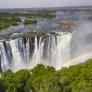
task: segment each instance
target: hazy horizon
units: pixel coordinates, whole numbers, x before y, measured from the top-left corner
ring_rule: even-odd
[[[0,8],[36,8],[51,7],[65,7],[69,6],[67,7],[72,6],[85,6],[92,5],[92,0],[61,0],[63,1],[59,0],[53,0],[55,1],[51,0],[27,0],[29,1],[25,0],[0,0]]]

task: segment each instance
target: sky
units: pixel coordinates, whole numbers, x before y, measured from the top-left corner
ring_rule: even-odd
[[[71,6],[80,6],[83,5],[81,6],[88,5],[92,5],[92,0],[0,0],[0,8],[31,8],[44,7],[58,7]]]

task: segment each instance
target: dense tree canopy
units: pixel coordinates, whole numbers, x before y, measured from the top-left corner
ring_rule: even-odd
[[[9,27],[11,25],[18,25],[18,22],[21,22],[21,19],[17,17],[10,17],[8,18],[4,17],[0,17],[0,29],[3,29]]]
[[[54,68],[50,66],[45,67],[44,65],[40,64],[37,65],[37,66],[30,70],[21,70],[15,73],[14,74],[11,70],[5,71],[7,72],[2,73],[0,80],[0,92],[92,92],[92,59],[89,60],[84,63],[79,64],[77,65],[71,66],[68,68],[63,68],[60,70],[56,71],[55,68]]]
[[[30,24],[36,24],[37,22],[37,20],[35,19],[25,19],[24,22],[25,25]]]

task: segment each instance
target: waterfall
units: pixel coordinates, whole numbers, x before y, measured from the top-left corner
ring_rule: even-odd
[[[5,52],[6,48],[4,46],[3,42],[1,42],[0,45],[0,55],[1,59],[0,57],[1,61],[0,59],[1,66],[2,68],[1,67],[2,70],[7,69],[9,68],[9,64],[6,54],[6,50]]]
[[[66,34],[62,32],[63,33],[59,33],[59,36],[56,36],[52,34],[48,34],[46,37],[44,36],[39,37],[39,38],[36,36],[32,38],[25,38],[27,37],[23,38],[23,37],[12,40],[12,39],[8,41],[0,42],[0,55],[1,59],[0,57],[1,67],[2,71],[4,71],[8,69],[10,69],[14,71],[16,71],[20,69],[31,68],[32,68],[38,64],[41,64],[39,63],[46,65],[53,66],[58,69],[60,69],[62,65],[66,63],[68,59],[69,61],[70,59],[70,43],[72,35],[71,33],[66,33]],[[30,51],[30,45],[34,46],[33,51]],[[30,39],[34,39],[32,43],[30,43]],[[30,56],[31,55],[33,56]]]
[[[20,69],[30,69],[37,65],[38,64],[43,64],[47,66],[52,66],[56,68],[56,69],[60,69],[61,67],[68,66],[82,62],[83,62],[88,59],[92,57],[92,52],[91,54],[92,48],[91,49],[92,43],[92,41],[91,43],[92,37],[92,33],[90,29],[87,31],[86,29],[90,28],[91,26],[92,25],[88,26],[83,24],[83,26],[81,25],[76,31],[70,32],[61,32],[59,31],[54,34],[48,33],[47,35],[43,35],[39,37],[36,35],[32,37],[22,37],[14,39],[13,39],[6,41],[1,41],[0,44],[0,71],[4,71],[10,69],[14,71],[16,71]],[[81,30],[82,29],[84,30]]]
[[[28,68],[29,63],[28,65],[29,61],[29,41],[26,42],[28,43],[24,43],[24,39],[23,38],[20,38],[16,39],[8,41],[0,42],[0,61],[1,65],[0,63],[2,71],[4,71],[8,69],[12,69],[14,71],[25,68]]]
[[[34,44],[34,52],[32,57],[32,61],[30,66],[33,66],[39,63],[40,61],[40,55],[38,46],[37,37],[33,38],[35,39]]]
[[[66,34],[62,33],[62,36],[58,36],[57,39],[57,46],[56,46],[54,51],[52,55],[54,56],[52,57],[55,62],[54,65],[56,68],[56,69],[60,69],[61,67],[62,66],[66,64],[67,62],[67,61],[71,60],[71,55],[70,51],[71,49],[70,45],[72,44],[70,44],[72,37],[72,33],[70,33]],[[58,62],[58,63],[57,64],[57,62]]]
[[[58,33],[60,34],[59,36],[49,35],[44,39],[42,38],[44,37],[40,37],[39,41],[39,45],[38,42],[37,37],[33,38],[35,39],[34,46],[35,47],[31,62],[31,67],[36,65],[40,63],[46,65],[53,66],[57,69],[60,69],[63,64],[64,64],[69,60],[71,59],[70,52],[70,42],[72,37],[72,33],[66,33],[68,34],[62,33],[63,34]]]

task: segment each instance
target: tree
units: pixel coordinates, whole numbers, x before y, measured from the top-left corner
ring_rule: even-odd
[[[36,24],[37,22],[37,20],[35,19],[25,19],[24,22],[25,25],[30,24]]]

